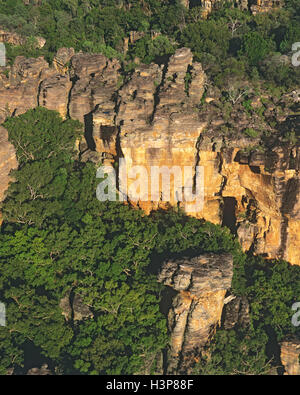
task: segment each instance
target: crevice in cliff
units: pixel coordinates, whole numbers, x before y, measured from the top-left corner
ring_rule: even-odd
[[[255,174],[261,174],[260,167],[258,166],[249,166],[249,167],[252,173],[253,172]]]
[[[197,165],[198,167],[201,159],[200,155],[202,140],[203,142],[203,138],[202,134],[200,134],[196,143],[195,150],[196,148],[195,163],[194,171],[193,184],[193,193],[195,193],[197,181]]]
[[[287,217],[285,216],[284,216],[281,223],[281,231],[280,229],[281,237],[281,242],[279,251],[279,255],[283,260],[285,257],[285,253],[287,248],[288,234],[289,221]]]
[[[156,110],[160,102],[160,93],[161,89],[164,85],[165,81],[165,79],[168,69],[168,60],[167,60],[163,67],[161,81],[156,88],[156,89],[153,96],[154,103],[153,101],[153,111],[149,118],[149,123],[152,124],[155,116]]]
[[[291,178],[284,186],[284,193],[283,193],[281,209],[280,210],[282,215],[281,230],[281,243],[279,251],[279,256],[284,259],[286,251],[287,251],[289,222],[289,216],[292,212],[297,202],[297,198],[299,193],[300,188],[300,184],[299,179]]]
[[[71,98],[72,92],[76,84],[76,83],[79,79],[80,78],[75,75],[74,77],[70,78],[70,80],[72,83],[72,85],[70,89],[68,94],[67,105],[67,117],[70,118],[71,118],[70,114],[70,110]]]
[[[185,351],[185,345],[187,341],[187,337],[189,333],[189,323],[190,317],[191,317],[195,307],[196,302],[195,301],[191,299],[188,308],[188,312],[185,317],[184,326],[184,330],[182,336],[182,341],[180,350],[179,354],[176,359],[176,364],[174,363],[175,359],[173,360],[172,367],[175,371],[171,372],[170,370],[168,373],[172,373],[179,374],[178,369],[179,367],[183,367],[185,365],[184,362],[187,358],[188,355]],[[184,367],[184,370],[186,370],[186,367]]]
[[[37,97],[37,105],[39,108],[40,104],[40,100],[41,88],[43,81],[40,81],[38,86]]]
[[[226,226],[230,229],[231,233],[236,234],[237,229],[237,225],[236,210],[237,202],[236,198],[232,197],[223,197],[223,213],[222,226]]]
[[[122,124],[117,125],[117,118],[121,104],[121,98],[120,93],[123,88],[128,82],[128,81],[125,76],[123,82],[123,83],[114,93],[111,98],[114,103],[114,113],[115,113],[113,122],[115,126],[113,127],[117,128],[116,143],[115,141],[116,157],[114,161],[114,162],[117,168],[116,188],[121,194],[120,187],[120,169],[119,160],[124,157],[121,144],[121,132]],[[128,196],[124,194],[122,198],[124,201],[128,201]]]
[[[91,111],[91,112],[85,115],[84,116],[84,136],[86,140],[88,147],[90,150],[95,151],[96,149],[96,145],[93,136],[93,111]]]
[[[186,75],[184,80],[185,84],[185,92],[188,97],[189,97],[190,90],[190,86],[192,81],[192,75],[193,67],[192,65],[188,65],[187,72],[186,70]]]
[[[120,189],[120,181],[121,177],[120,172],[120,167],[119,162],[120,158],[124,158],[124,155],[121,146],[121,127],[118,127],[118,130],[116,138],[116,150],[117,156],[115,160],[115,163],[117,167],[117,171],[116,186],[117,190],[121,193],[123,192]],[[125,201],[128,201],[128,196],[123,193],[123,197],[121,198]]]
[[[249,12],[251,12],[251,9],[252,5],[255,5],[255,0],[248,0],[248,2],[247,7]]]
[[[169,286],[165,286],[161,293],[160,310],[163,315],[167,318],[169,312],[172,307],[174,297],[179,293],[173,289],[173,288]]]
[[[219,192],[216,193],[215,196],[222,196],[223,191],[225,188],[228,180],[227,177],[222,174],[223,165],[224,161],[224,159],[221,152],[218,152],[217,155],[218,161],[219,159],[218,168],[218,172],[222,177],[222,181],[221,183]]]
[[[300,188],[300,183],[299,179],[294,178],[290,178],[292,179],[289,179],[285,187],[285,190],[282,201],[282,205],[281,210],[283,215],[291,214],[297,202],[297,199]]]

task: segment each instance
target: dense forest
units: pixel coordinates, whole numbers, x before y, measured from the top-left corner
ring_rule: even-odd
[[[234,259],[234,274],[231,291],[234,295],[247,297],[250,305],[250,323],[247,328],[219,329],[209,348],[210,358],[203,352],[192,369],[195,374],[267,374],[279,365],[278,343],[292,334],[300,337],[299,329],[291,324],[293,303],[300,301],[300,267],[281,260],[266,261],[261,257],[245,254],[234,235],[227,228],[187,216],[178,209],[154,212],[147,217],[143,211],[119,202],[99,202],[96,198],[97,181],[95,164],[82,162],[74,144],[84,138],[81,124],[71,119],[63,120],[57,112],[38,107],[19,116],[8,118],[4,125],[16,150],[19,167],[12,175],[13,179],[1,208],[4,221],[0,233],[0,301],[6,305],[8,325],[0,328],[0,375],[12,369],[17,373],[24,373],[36,363],[46,362],[56,374],[153,374],[159,371],[158,360],[169,343],[167,320],[160,307],[164,287],[157,282],[157,266],[167,258],[195,255],[208,252],[217,253],[230,252]],[[27,2],[20,0],[0,1],[0,26],[27,38],[25,46],[7,46],[9,59],[12,63],[16,56],[44,56],[50,62],[60,47],[72,47],[77,51],[101,53],[121,61],[124,73],[128,73],[139,63],[162,62],[182,46],[191,48],[196,60],[201,62],[205,71],[220,89],[230,80],[247,81],[255,86],[260,84],[278,94],[291,89],[299,82],[300,70],[281,60],[282,56],[290,53],[293,43],[300,40],[300,4],[298,0],[286,0],[285,8],[266,14],[252,15],[226,4],[204,20],[200,5],[187,9],[177,0],[55,0]],[[75,310],[65,311],[63,306],[65,299],[78,301],[85,314],[77,320]],[[128,50],[124,51],[124,43],[133,31],[141,33],[141,39],[129,43]],[[46,39],[46,45],[39,50],[34,39],[40,35]]]
[[[299,41],[300,31],[300,5],[298,0],[285,0],[286,4],[284,8],[268,13],[254,15],[231,6],[230,1],[221,2],[222,6],[207,19],[202,19],[202,7],[196,6],[186,9],[180,0],[131,0],[127,1],[117,0],[97,0],[93,1],[81,0],[58,0],[24,2],[23,0],[0,1],[0,26],[10,31],[14,31],[28,38],[25,46],[15,47],[9,46],[8,55],[11,60],[18,55],[34,56],[43,55],[50,61],[60,47],[72,47],[77,51],[104,53],[107,57],[116,57],[123,61],[125,70],[132,69],[138,59],[143,62],[162,61],[163,57],[173,54],[175,49],[184,46],[191,48],[197,61],[201,62],[208,73],[221,88],[228,77],[257,81],[262,78],[266,81],[267,86],[284,89],[293,87],[299,78],[299,69],[294,68],[279,57],[291,52],[293,43]],[[141,35],[139,40],[130,40],[128,50],[124,51],[124,40],[130,37],[132,31]],[[35,39],[38,35],[46,39],[46,46],[40,50],[36,48]]]

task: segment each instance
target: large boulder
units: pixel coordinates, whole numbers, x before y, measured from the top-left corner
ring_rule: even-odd
[[[220,323],[224,304],[224,298],[227,291],[230,288],[233,274],[233,258],[231,254],[205,254],[196,257],[177,260],[169,261],[164,264],[158,277],[158,281],[172,288],[176,293],[173,299],[168,315],[169,328],[171,335],[170,354],[168,360],[168,373],[177,373],[178,363],[180,359],[186,367],[186,361],[191,361],[200,349],[208,342]]]

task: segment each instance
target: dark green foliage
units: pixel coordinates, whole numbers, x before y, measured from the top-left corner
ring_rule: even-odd
[[[22,366],[24,359],[24,353],[20,346],[23,342],[22,337],[19,333],[15,332],[11,333],[4,327],[0,327],[0,353],[1,357],[0,368],[0,375],[6,375],[9,369],[15,366]]]
[[[26,162],[46,160],[49,159],[63,157],[66,162],[70,160],[74,149],[76,139],[80,138],[81,130],[81,126],[78,121],[70,120],[63,121],[58,113],[49,111],[43,107],[38,107],[16,118],[10,118],[3,124],[9,132],[9,138],[16,148],[18,162],[22,165]]]
[[[149,217],[120,203],[100,203],[96,198],[96,170],[93,165],[80,163],[77,159],[73,148],[79,128],[78,123],[70,121],[63,122],[56,113],[43,109],[36,109],[6,122],[10,137],[16,146],[21,165],[15,173],[15,181],[9,188],[3,211],[5,220],[0,237],[0,299],[7,306],[8,326],[2,330],[5,337],[5,358],[1,367],[2,371],[13,366],[22,366],[22,356],[24,345],[28,341],[40,348],[43,355],[51,359],[65,372],[79,371],[88,374],[152,372],[157,356],[168,343],[166,319],[160,314],[159,303],[161,286],[157,283],[155,262],[160,262],[168,256],[192,255],[204,252],[233,252],[236,264],[236,279],[242,283],[244,257],[238,244],[226,229],[189,217],[179,212],[158,212]],[[92,311],[93,317],[74,325],[65,321],[59,306],[61,299],[69,292],[79,294]],[[18,333],[17,340],[8,333]],[[12,361],[14,352],[18,356]]]
[[[175,48],[171,43],[167,36],[161,35],[154,39],[147,37],[142,38],[135,43],[132,47],[129,52],[132,58],[136,56],[144,60],[142,61],[148,64],[152,62],[157,61],[159,62],[165,58],[171,55],[175,52]]]
[[[194,373],[204,375],[254,375],[269,374],[271,367],[271,361],[267,358],[265,350],[268,339],[267,335],[263,331],[253,330],[219,330],[216,335],[211,345],[207,355],[203,354],[200,361],[196,365]]]
[[[266,261],[258,257],[249,257],[244,267],[247,281],[245,287],[239,288],[241,293],[248,298],[250,306],[250,325],[248,329],[244,329],[237,327],[229,331],[221,329],[217,333],[210,347],[200,356],[200,360],[195,369],[196,374],[267,374],[271,372],[272,367],[276,369],[281,365],[278,356],[279,342],[291,336],[300,336],[299,328],[292,325],[292,317],[294,313],[291,306],[300,299],[300,266],[292,266],[283,261]]]
[[[73,148],[79,133],[79,123],[71,121],[63,122],[57,113],[42,109],[36,109],[6,122],[11,141],[15,144],[21,167],[15,172],[15,181],[9,188],[3,209],[5,221],[0,238],[0,299],[7,306],[8,324],[4,329],[6,357],[1,367],[2,371],[13,366],[22,366],[22,352],[27,341],[40,348],[43,355],[51,359],[65,372],[78,371],[91,374],[153,372],[158,354],[166,347],[168,339],[165,319],[160,312],[159,304],[161,287],[157,282],[152,263],[157,259],[161,260],[169,254],[194,254],[207,251],[232,251],[238,259],[242,252],[228,231],[214,225],[186,217],[182,212],[157,213],[147,218],[143,212],[118,203],[100,203],[96,198],[96,170],[93,165],[80,163]],[[59,306],[61,299],[70,291],[81,296],[83,302],[90,307],[93,317],[74,325],[65,321]],[[17,344],[8,333],[18,333]],[[17,355],[14,362],[9,358],[13,352]]]
[[[264,59],[267,55],[271,53],[275,46],[273,41],[269,39],[264,39],[259,32],[252,32],[247,34],[243,36],[242,43],[241,54],[247,56],[250,66],[255,66]]]
[[[201,16],[201,7],[184,8],[180,1],[169,0],[117,1],[89,1],[85,0],[59,1],[42,1],[39,6],[31,4],[25,6],[22,0],[0,2],[0,25],[9,30],[14,31],[29,38],[23,47],[8,46],[8,57],[11,61],[18,55],[35,56],[43,55],[51,61],[56,51],[61,47],[74,47],[76,51],[101,52],[108,56],[132,62],[137,56],[144,62],[163,61],[179,46],[186,46],[192,49],[196,59],[202,62],[208,74],[223,85],[227,78],[226,73],[229,64],[233,64],[233,60],[239,61],[239,67],[234,67],[231,71],[232,78],[237,75],[243,78],[252,79],[258,66],[259,77],[275,85],[282,84],[289,89],[299,77],[295,75],[298,71],[290,65],[284,67],[279,63],[270,60],[274,53],[289,54],[293,43],[299,40],[300,26],[299,5],[296,0],[287,1],[284,9],[266,13],[260,13],[254,16],[249,13],[232,7],[226,2],[205,21]],[[124,39],[129,37],[132,31],[140,32],[145,36],[131,44],[127,55],[124,54]],[[47,41],[44,48],[38,50],[34,41],[36,36],[44,36]],[[161,36],[152,41],[151,36],[152,32],[161,33]],[[261,64],[265,59],[269,66]]]
[[[4,217],[8,220],[23,224],[43,226],[48,218],[62,216],[66,205],[63,198],[64,194],[70,195],[69,188],[73,188],[72,183],[72,173],[77,165],[73,161],[75,141],[80,138],[82,128],[79,122],[71,120],[63,121],[58,113],[49,111],[43,108],[36,108],[18,117],[9,119],[4,123],[9,133],[9,139],[15,146],[20,168],[14,172],[16,182],[11,185],[4,209]],[[75,192],[72,199],[78,199]]]
[[[249,260],[247,271],[248,283],[246,294],[251,303],[251,313],[255,326],[265,328],[270,327],[276,334],[279,341],[288,334],[296,334],[300,335],[299,329],[291,324],[291,320],[294,313],[291,308],[294,303],[300,300],[300,266],[292,266],[283,261],[278,261],[266,262],[260,258]]]
[[[84,345],[81,340],[81,330],[92,330],[90,335],[96,343],[102,339],[106,348],[111,349],[112,355],[106,362],[103,355],[93,355],[90,372],[95,370],[99,373],[133,373],[140,369],[148,356],[156,353],[165,347],[167,341],[165,320],[159,311],[159,286],[154,276],[145,275],[144,271],[149,262],[149,257],[154,231],[147,220],[139,213],[119,204],[116,208],[103,207],[96,217],[87,214],[79,231],[64,224],[58,228],[53,225],[46,230],[40,230],[30,227],[1,237],[0,251],[1,271],[0,297],[7,307],[8,322],[7,327],[11,330],[20,332],[25,340],[31,340],[36,345],[41,347],[44,355],[58,361],[64,366],[64,359],[60,359],[63,351],[74,356],[74,368],[81,368],[81,350]],[[82,296],[84,301],[91,307],[94,315],[93,325],[82,323],[76,330],[66,324],[59,306],[60,299],[71,289]],[[115,344],[119,344],[126,354],[126,363],[124,367],[114,351]],[[87,372],[83,366],[83,372]],[[140,248],[135,247],[140,244]]]
[[[202,21],[195,24],[191,24],[186,27],[182,34],[181,38],[182,44],[192,49],[198,61],[202,61],[204,54],[209,54],[215,58],[215,60],[220,61],[226,57],[229,47],[229,42],[230,34],[228,29],[222,22],[213,20],[206,21]]]

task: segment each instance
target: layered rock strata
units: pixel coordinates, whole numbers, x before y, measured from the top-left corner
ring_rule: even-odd
[[[0,72],[0,123],[12,115],[18,115],[39,105],[59,112],[64,119],[69,116],[84,123],[86,142],[80,145],[82,159],[116,167],[123,158],[128,176],[135,165],[143,173],[128,177],[128,187],[121,191],[125,199],[129,199],[148,213],[157,207],[181,206],[188,214],[227,226],[237,235],[245,251],[261,254],[267,258],[283,258],[294,264],[300,264],[300,233],[299,144],[293,140],[276,142],[272,137],[263,152],[259,146],[259,140],[240,133],[244,130],[258,128],[271,135],[282,129],[299,131],[299,116],[289,115],[289,108],[295,108],[300,104],[298,90],[280,98],[277,104],[262,104],[262,99],[256,97],[251,104],[254,109],[264,110],[265,118],[270,117],[270,123],[264,120],[254,111],[250,118],[238,105],[232,106],[229,118],[219,100],[220,93],[207,78],[200,64],[194,61],[190,50],[182,47],[164,64],[139,65],[131,74],[123,76],[118,60],[110,60],[99,54],[75,54],[73,49],[62,48],[55,57],[54,66],[50,67],[43,58],[29,59],[18,56],[8,76]],[[162,176],[154,182],[156,195],[151,195],[153,185],[149,178],[156,165],[170,172],[170,197],[163,195],[164,186]],[[201,184],[202,204],[195,206],[186,201],[184,192],[189,189],[195,191],[196,167],[202,171]],[[174,172],[183,172],[185,166],[192,168],[191,183],[187,186],[183,181],[179,189],[175,183]],[[226,132],[229,122],[233,132]],[[276,129],[269,126],[272,122],[276,124]]]

